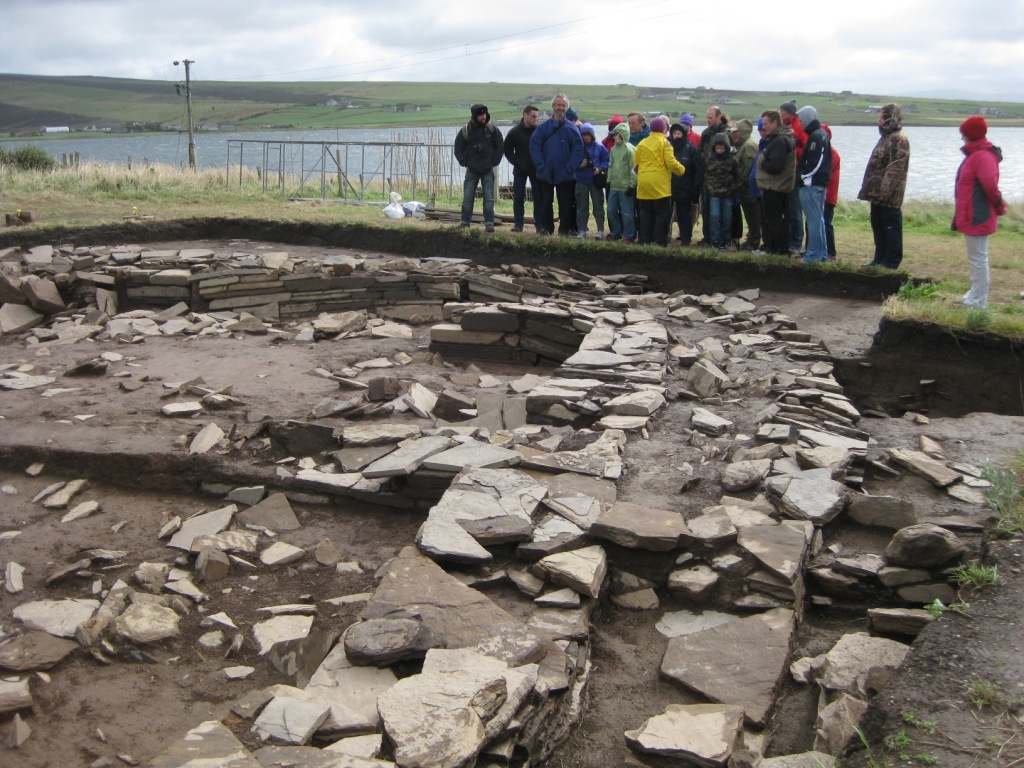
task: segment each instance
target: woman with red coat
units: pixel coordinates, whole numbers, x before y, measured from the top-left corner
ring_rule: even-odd
[[[835,147],[831,145],[832,131],[827,124],[822,123],[822,127],[830,140],[832,169],[830,179],[826,189],[824,205],[824,211],[826,238],[827,261],[834,263],[837,259],[833,219],[838,200],[841,168],[841,159]]]
[[[987,304],[989,285],[988,239],[997,230],[997,217],[1006,213],[1006,205],[998,188],[999,176],[998,164],[1002,159],[1002,151],[987,139],[987,123],[981,116],[972,116],[959,125],[965,158],[957,171],[955,187],[955,211],[952,229],[964,234],[970,269],[971,287],[959,303],[970,308],[984,308]]]

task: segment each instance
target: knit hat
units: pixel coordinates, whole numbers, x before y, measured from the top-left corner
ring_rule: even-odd
[[[780,111],[793,115],[797,115],[797,108],[795,100],[791,100],[784,103],[779,107]]]
[[[650,128],[652,132],[665,133],[668,127],[667,123],[662,117],[655,117],[650,124]]]
[[[566,112],[566,119],[572,122],[576,122],[579,118],[578,114],[573,108],[569,108]]]
[[[988,125],[982,116],[972,116],[961,123],[960,128],[961,135],[971,141],[977,141],[986,137]]]
[[[764,123],[763,118],[759,118],[756,126],[758,131],[763,131],[764,129]]]
[[[614,115],[608,122],[608,126],[609,134],[615,126],[624,122],[624,120],[621,115]]]
[[[476,104],[471,107],[471,114],[474,119],[483,114],[487,114],[487,121],[490,121],[490,117],[488,107],[482,104]]]
[[[693,116],[688,113],[684,113],[680,118],[678,123],[683,124],[690,126],[692,128],[694,124],[694,120]]]
[[[802,125],[807,126],[811,123],[817,120],[817,114],[816,109],[812,106],[808,105],[801,108],[795,113],[800,120]]]

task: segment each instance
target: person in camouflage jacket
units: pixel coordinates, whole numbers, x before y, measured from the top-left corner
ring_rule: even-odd
[[[902,215],[901,208],[905,192],[910,156],[909,142],[902,130],[902,110],[898,104],[890,103],[882,106],[878,121],[880,137],[868,161],[858,199],[868,201],[870,205],[870,217],[875,246],[874,259],[866,266],[879,266],[897,270],[903,258]]]

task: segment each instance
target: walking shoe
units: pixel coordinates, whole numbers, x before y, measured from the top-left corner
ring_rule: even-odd
[[[604,232],[602,231],[598,231],[595,236],[596,241],[597,240],[603,240],[604,238]]]
[[[766,251],[758,249],[754,249],[756,250],[751,251],[752,255],[759,256],[765,256],[769,254]]]
[[[586,240],[587,236],[586,232],[579,232],[575,234],[576,239]]]
[[[523,232],[523,226],[519,225],[516,225],[511,228],[511,232],[516,233]]]
[[[495,227],[493,223],[489,223],[485,224],[485,231],[489,233],[493,233],[495,231]]]
[[[633,239],[627,238],[623,238],[621,242],[624,244],[631,244],[634,242]]]
[[[459,226],[461,227],[459,228],[470,228],[471,224],[466,222],[461,222]]]

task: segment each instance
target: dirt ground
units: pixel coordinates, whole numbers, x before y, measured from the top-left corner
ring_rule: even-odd
[[[180,439],[199,430],[198,422],[159,417],[165,385],[201,376],[210,388],[228,387],[245,405],[211,414],[220,423],[244,424],[246,411],[270,414],[275,419],[304,419],[320,399],[339,396],[338,384],[312,373],[317,367],[336,371],[365,359],[426,349],[428,328],[418,327],[409,341],[358,339],[302,344],[259,335],[234,338],[152,338],[136,345],[84,342],[51,348],[42,356],[11,337],[0,338],[0,364],[34,365],[38,374],[112,350],[126,356],[101,377],[62,378],[52,386],[76,389],[47,399],[36,390],[0,392],[0,532],[21,531],[16,537],[0,538],[0,563],[17,562],[27,567],[23,593],[0,592],[0,636],[16,628],[13,607],[34,599],[89,596],[120,578],[130,583],[137,563],[172,559],[156,534],[167,519],[221,506],[222,500],[201,492],[201,481],[243,486],[271,480],[284,452],[252,440],[241,452],[188,461]],[[145,764],[191,727],[208,718],[226,718],[251,743],[246,724],[229,714],[229,704],[246,692],[284,681],[249,641],[225,661],[226,646],[207,650],[196,641],[215,627],[203,626],[204,613],[223,610],[243,629],[266,617],[258,608],[287,603],[312,602],[326,625],[339,632],[356,618],[360,606],[334,606],[325,599],[373,590],[375,570],[412,540],[427,510],[388,509],[346,500],[330,505],[293,503],[303,528],[288,535],[288,542],[309,550],[329,537],[346,560],[360,563],[360,572],[343,575],[311,564],[238,572],[212,588],[210,605],[185,617],[180,638],[103,662],[79,651],[32,682],[36,710],[26,718],[34,733],[17,751],[0,739],[0,766],[86,766],[98,758],[126,755]],[[868,722],[873,752],[855,754],[848,765],[904,761],[880,741],[904,729],[916,745],[910,755],[932,754],[941,766],[1008,766],[1024,755],[1016,708],[1024,698],[1024,662],[1020,626],[1024,600],[1020,541],[999,541],[990,548],[1003,580],[999,587],[970,597],[969,615],[948,615],[924,632],[895,681],[878,696]],[[685,691],[657,676],[666,641],[653,626],[662,613],[686,607],[665,595],[658,611],[638,613],[605,607],[596,617],[592,654],[594,665],[583,722],[549,763],[558,767],[595,768],[621,764],[626,754],[622,733],[670,704],[691,701]],[[694,448],[686,439],[687,401],[673,399],[658,418],[650,440],[630,437],[619,499],[695,513],[722,495],[716,477],[709,475],[681,498],[677,473],[667,469],[694,459]],[[998,463],[1023,445],[1024,418],[980,413],[960,418],[935,417],[925,426],[898,418],[869,419],[864,425],[883,445],[915,447],[919,433],[941,438],[951,460]],[[822,338],[836,357],[853,360],[866,356],[881,319],[879,303],[787,293],[763,293],[757,304],[780,306],[802,329]],[[797,752],[811,748],[816,697],[811,687],[787,683],[762,741],[767,755]],[[61,512],[45,511],[31,498],[52,481],[83,476],[94,481],[75,501],[97,499],[102,510],[87,518],[60,524]],[[794,658],[826,652],[842,633],[865,628],[863,616],[807,610]],[[895,481],[869,475],[869,491],[901,495],[938,514],[963,512],[956,504],[938,500],[930,485],[912,476]],[[46,587],[45,577],[91,547],[127,551],[126,558]],[[616,566],[641,576],[664,576],[673,560],[610,547]],[[447,376],[464,368],[412,364],[385,372],[438,390],[453,386]],[[977,713],[967,706],[967,689],[976,680],[990,681],[1003,695],[1001,705]],[[852,548],[872,544],[870,531],[838,525],[825,538]],[[527,372],[549,371],[479,363],[476,368],[508,381]],[[748,404],[738,403],[719,409],[742,430],[753,414]],[[257,671],[247,680],[226,683],[221,669],[230,664],[252,665]],[[508,585],[488,589],[489,597],[514,610],[515,596]],[[117,371],[145,382],[139,390],[123,392]],[[317,247],[272,244],[295,255],[323,254]],[[44,473],[30,478],[24,469],[41,459]],[[223,251],[230,242],[187,243]],[[908,725],[906,713],[935,729]],[[0,733],[10,729],[10,715],[0,718]],[[186,243],[153,243],[156,248],[184,247]]]

